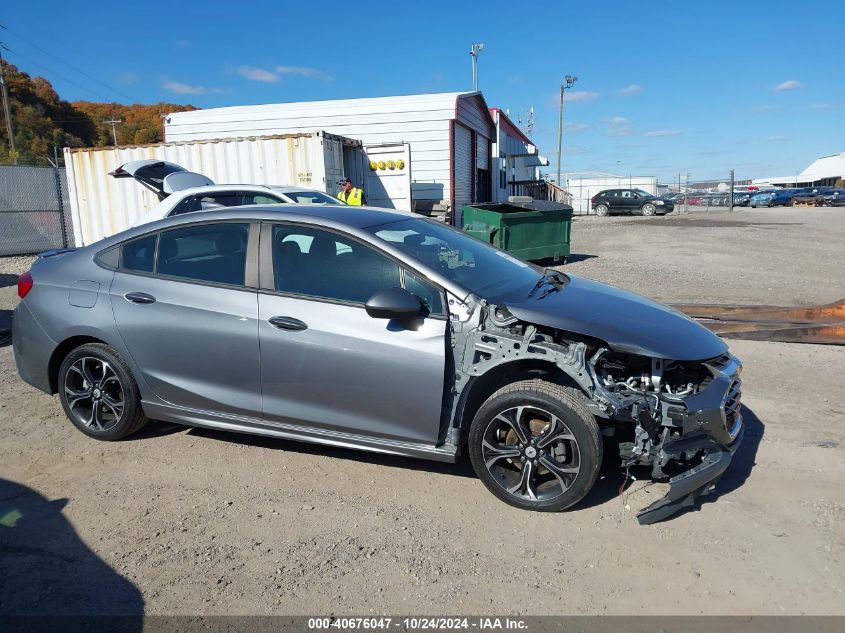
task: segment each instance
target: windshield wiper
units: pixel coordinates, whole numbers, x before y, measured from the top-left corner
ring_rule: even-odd
[[[543,274],[529,292],[528,297],[530,298],[538,289],[544,285],[549,284],[550,288],[539,297],[537,298],[541,299],[553,291],[559,290],[566,284],[566,279],[564,275],[558,271],[549,268],[545,268]]]

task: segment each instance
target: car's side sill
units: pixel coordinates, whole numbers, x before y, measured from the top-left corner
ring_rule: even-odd
[[[456,447],[449,445],[438,446],[373,437],[283,423],[270,424],[261,420],[244,416],[229,415],[225,416],[200,410],[186,409],[145,401],[142,406],[148,418],[205,428],[282,438],[347,448],[454,463],[456,459]]]

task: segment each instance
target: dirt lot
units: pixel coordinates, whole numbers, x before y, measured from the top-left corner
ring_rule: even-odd
[[[153,424],[134,440],[111,444],[86,439],[66,421],[57,400],[25,386],[16,375],[10,346],[0,348],[0,478],[0,568],[0,613],[22,603],[31,609],[197,614],[521,613],[526,614],[845,614],[845,389],[845,352],[843,348],[737,341],[731,347],[745,361],[744,400],[749,427],[745,442],[712,502],[661,524],[640,528],[633,513],[659,496],[659,487],[636,482],[623,502],[617,492],[623,478],[611,458],[597,487],[575,511],[555,515],[526,513],[504,505],[483,489],[466,462],[448,466],[280,441]],[[661,300],[808,304],[845,297],[845,213],[840,209],[766,210],[659,218],[584,218],[574,222],[573,262],[565,270],[630,288]],[[0,285],[9,284],[28,260],[0,260]],[[16,299],[13,287],[0,288],[0,310],[11,310]],[[9,511],[20,508],[24,516],[16,522]]]

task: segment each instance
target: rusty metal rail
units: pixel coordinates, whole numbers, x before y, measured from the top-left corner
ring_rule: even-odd
[[[786,342],[845,345],[845,299],[830,304],[815,306],[720,305],[706,304],[671,304],[674,308],[694,318],[719,335],[728,338]]]

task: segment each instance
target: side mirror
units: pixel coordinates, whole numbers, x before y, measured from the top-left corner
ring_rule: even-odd
[[[417,316],[421,313],[423,306],[419,298],[403,288],[395,287],[382,290],[373,295],[366,303],[366,311],[372,318],[391,319],[407,319]]]

